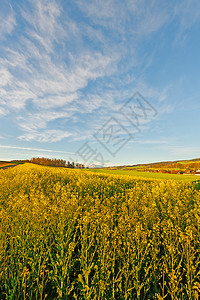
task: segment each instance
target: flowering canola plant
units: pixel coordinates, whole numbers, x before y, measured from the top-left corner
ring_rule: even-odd
[[[175,181],[151,180],[120,175],[113,175],[93,173],[87,171],[47,167],[30,164],[24,164],[8,170],[0,170],[0,299],[160,299],[200,299],[200,193],[192,184]]]

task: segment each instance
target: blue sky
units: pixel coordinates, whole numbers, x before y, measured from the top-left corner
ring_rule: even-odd
[[[25,159],[37,156],[60,158],[82,162],[86,164],[112,165],[195,158],[200,157],[200,136],[199,123],[200,101],[200,34],[200,0],[159,1],[155,0],[127,0],[123,1],[113,0],[56,0],[40,0],[28,1],[0,0],[0,156],[0,160]],[[128,118],[128,106],[132,111],[132,116]],[[141,111],[141,106],[146,106],[146,110]]]

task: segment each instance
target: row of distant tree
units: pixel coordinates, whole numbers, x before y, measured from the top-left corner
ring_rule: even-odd
[[[41,158],[40,158],[39,157],[37,158],[32,158],[29,162],[36,164],[48,166],[58,167],[75,168],[81,169],[85,168],[85,165],[83,164],[72,162],[60,159]]]

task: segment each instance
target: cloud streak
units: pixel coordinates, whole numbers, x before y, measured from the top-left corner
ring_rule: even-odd
[[[7,6],[6,14],[0,14],[1,25],[0,38],[7,38],[7,43],[1,45],[0,70],[0,116],[14,115],[13,119],[21,133],[17,136],[22,141],[57,142],[69,138],[73,134],[76,139],[80,130],[74,133],[75,125],[84,123],[85,127],[81,128],[85,132],[99,127],[99,123],[111,115],[116,108],[138,90],[146,97],[152,99],[156,102],[163,102],[161,111],[164,113],[172,110],[164,103],[167,97],[168,86],[161,89],[152,88],[147,84],[140,68],[144,61],[145,54],[140,54],[140,42],[156,33],[177,17],[183,31],[187,26],[186,19],[195,13],[193,23],[198,21],[200,14],[194,11],[193,3],[199,6],[196,0],[184,0],[173,9],[172,3],[162,5],[158,0],[144,1],[127,0],[123,2],[116,0],[99,1],[95,0],[77,0],[73,3],[73,10],[62,1],[48,0],[35,0],[16,5],[16,13],[11,6]],[[149,64],[143,68],[143,73],[151,66],[152,60],[149,60]],[[73,11],[74,8],[83,17],[79,19]],[[67,121],[71,128],[71,133],[69,127],[65,128]]]
[[[7,145],[0,145],[0,148],[3,149],[12,149],[23,150],[32,151],[43,152],[54,153],[69,154],[71,155],[75,153],[71,152],[69,152],[56,150],[44,149],[40,148],[24,147],[11,146]]]
[[[3,3],[1,4],[0,21],[0,25],[1,23],[0,30],[0,39],[4,39],[6,35],[11,35],[13,31],[14,30],[16,25],[16,21],[15,14],[11,6],[8,5],[7,4],[5,8]],[[8,10],[6,9],[7,7],[8,9]]]
[[[88,83],[110,74],[115,59],[105,55],[98,51],[90,51],[84,47],[79,51],[78,55],[72,53],[64,48],[60,50],[60,57],[55,55],[57,45],[63,45],[74,36],[69,37],[71,27],[73,27],[74,22],[68,18],[67,23],[61,18],[62,8],[54,1],[49,0],[41,1],[38,0],[31,3],[31,8],[21,8],[21,14],[25,23],[25,27],[24,34],[20,35],[15,42],[15,51],[9,46],[4,49],[6,55],[0,60],[1,64],[0,75],[1,75],[0,88],[0,114],[4,115],[12,111],[19,115],[16,119],[18,126],[28,133],[19,137],[29,141],[34,139],[44,142],[49,141],[52,136],[52,141],[57,141],[68,136],[65,134],[59,134],[59,139],[56,139],[52,133],[52,129],[47,129],[47,139],[36,129],[47,128],[49,122],[58,119],[73,115],[73,111],[77,112],[77,104],[70,108],[70,114],[63,113],[68,107],[69,103],[78,100],[81,90],[87,87]],[[26,109],[31,100],[34,113],[30,114]],[[23,117],[20,117],[20,111],[23,111]],[[62,107],[62,111],[55,111]],[[73,34],[77,34],[76,29]],[[35,130],[34,135],[32,130]]]

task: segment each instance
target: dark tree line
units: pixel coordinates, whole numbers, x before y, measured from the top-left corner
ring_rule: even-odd
[[[74,168],[78,168],[80,169],[85,168],[85,165],[83,164],[71,162],[66,162],[66,160],[59,159],[41,158],[37,157],[39,158],[33,158],[29,161],[32,163],[40,165],[48,166],[59,167]]]

